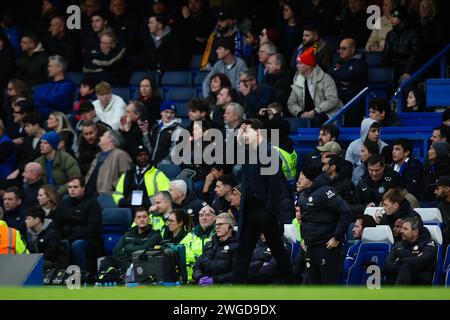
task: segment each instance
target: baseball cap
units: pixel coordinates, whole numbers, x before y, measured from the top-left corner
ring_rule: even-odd
[[[445,175],[440,177],[439,177],[436,182],[436,183],[430,185],[435,186],[445,186],[450,187],[450,177],[449,175]]]
[[[329,141],[331,142],[327,142],[325,145],[321,146],[317,146],[316,149],[321,152],[329,152],[337,154],[341,154],[342,152],[342,150],[340,146],[337,142],[333,141]]]
[[[89,101],[88,101],[81,103],[79,108],[78,113],[81,114],[87,112],[89,112],[95,109],[94,105]]]
[[[234,17],[233,13],[229,10],[221,10],[218,14],[218,19],[221,21],[229,19],[234,19]]]

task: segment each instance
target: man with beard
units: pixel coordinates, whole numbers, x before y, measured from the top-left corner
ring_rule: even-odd
[[[297,63],[296,58],[307,49],[312,46],[316,47],[315,48],[315,53],[317,64],[324,70],[328,70],[332,64],[333,52],[327,45],[323,39],[320,36],[318,27],[313,25],[308,25],[304,27],[303,36],[303,40],[293,57],[291,59],[291,66],[294,70]]]
[[[99,128],[93,121],[89,120],[83,123],[82,129],[82,133],[80,136],[77,161],[82,174],[86,175],[90,168],[92,163],[96,156],[101,150],[98,144],[100,140],[100,135]]]
[[[438,209],[440,210],[445,228],[443,230],[444,244],[443,248],[446,248],[450,241],[450,175],[446,175],[438,178],[436,184],[435,194],[436,198],[440,201],[438,205]]]

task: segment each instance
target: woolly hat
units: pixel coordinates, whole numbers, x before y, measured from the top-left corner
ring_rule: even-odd
[[[59,134],[54,131],[50,131],[48,132],[42,136],[41,141],[45,141],[55,150],[59,149],[58,148],[58,146],[61,140]]]
[[[176,113],[176,107],[173,101],[167,100],[163,102],[160,107],[160,112],[167,111],[165,110],[170,110]]]
[[[304,166],[301,171],[302,171],[304,175],[308,180],[313,181],[322,173],[322,168],[318,166],[311,164],[307,164],[309,165]]]
[[[314,49],[315,48],[311,47],[307,49],[301,54],[300,54],[296,61],[299,63],[301,63],[314,67],[316,66],[316,59],[314,53]]]
[[[397,6],[399,7],[394,7],[392,10],[392,14],[391,12],[392,17],[396,17],[399,18],[402,22],[406,22],[408,20],[409,16],[406,8],[405,8],[401,6]]]
[[[449,156],[449,144],[446,142],[434,142],[432,145],[432,146],[436,151],[437,158],[440,159],[448,158]]]

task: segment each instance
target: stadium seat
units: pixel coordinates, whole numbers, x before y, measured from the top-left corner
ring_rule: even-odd
[[[100,194],[97,198],[97,201],[102,209],[112,208],[116,208],[117,207],[111,195],[104,194]]]
[[[381,52],[367,52],[365,53],[366,57],[366,61],[370,69],[371,68],[375,67],[379,67],[381,66],[382,54]]]
[[[159,85],[160,75],[158,72],[154,71],[137,71],[132,74],[129,81],[129,85],[134,87],[138,87],[140,82],[143,78],[148,77],[154,81],[158,85]]]
[[[188,102],[180,101],[181,102],[176,102],[176,116],[180,118],[188,118],[189,109],[188,106]]]
[[[128,230],[132,222],[132,216],[131,209],[127,208],[108,208],[103,210],[102,215],[103,233],[104,247],[106,256],[107,255],[111,254],[115,246],[124,233]]]
[[[169,100],[180,101],[188,101],[192,99],[197,97],[197,89],[193,87],[175,87],[168,89],[165,93],[165,99]]]
[[[191,58],[190,64],[190,68],[193,70],[199,70],[201,65],[202,57],[202,55],[200,54],[194,54]]]
[[[375,216],[377,211],[380,210],[383,212],[384,212],[384,208],[382,207],[367,207],[364,212],[364,215],[368,215],[372,216],[376,221],[376,217]]]
[[[433,286],[441,285],[442,283],[443,261],[443,247],[442,249],[443,242],[443,238],[441,230],[438,226],[434,225],[425,225],[425,227],[429,230],[432,240],[434,240],[437,245],[437,254],[436,261],[437,259],[436,267],[433,278]]]
[[[443,223],[442,216],[440,210],[437,208],[415,208],[417,209],[413,209],[421,216],[423,222],[425,223],[429,222],[433,222],[441,224]]]
[[[182,170],[181,170],[180,166],[173,164],[161,164],[161,163],[157,165],[157,168],[160,170],[171,180],[177,177],[179,173],[181,173]]]
[[[182,126],[185,128],[188,128],[191,123],[191,120],[188,118],[181,118],[182,122]]]
[[[293,132],[297,132],[298,130],[298,128],[310,128],[310,120],[305,118],[287,117],[289,118],[283,118],[290,123],[290,131]]]
[[[445,259],[443,265],[443,274],[445,281],[445,285],[446,287],[450,287],[450,245],[448,245],[445,254]]]
[[[356,259],[354,265],[350,268],[347,280],[347,285],[352,285],[365,284],[369,275],[366,272],[366,268],[370,265],[376,265],[382,268],[387,257],[394,242],[393,234],[389,226],[379,226],[375,227],[368,227],[363,230],[362,238],[362,242]]]
[[[294,243],[298,241],[298,232],[296,228],[293,224],[284,224],[284,236],[290,243]]]
[[[71,79],[72,81],[77,87],[80,86],[81,82],[84,78],[85,77],[84,73],[80,72],[68,72],[67,75],[67,77]]]
[[[323,39],[329,48],[333,51],[335,51],[337,49],[339,42],[339,37],[337,36],[324,36]]]
[[[200,71],[196,76],[194,80],[194,84],[195,86],[199,86],[201,87],[203,83],[209,72],[204,71]]]
[[[394,70],[391,68],[371,67],[373,68],[369,68],[368,78],[369,86],[372,95],[378,98],[382,98],[387,96],[393,88],[394,78]]]
[[[130,100],[130,89],[127,87],[112,87],[112,93],[115,95],[119,96],[128,104]]]
[[[353,229],[355,225],[355,224],[353,221],[349,226],[347,230],[347,232],[345,236],[344,247],[344,252],[347,252],[348,250],[354,243],[356,241],[353,236]]]
[[[190,71],[167,71],[162,75],[161,82],[161,86],[165,87],[178,86],[191,86],[192,82],[192,76]]]

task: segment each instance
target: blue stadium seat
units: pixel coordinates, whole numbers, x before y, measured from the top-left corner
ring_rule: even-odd
[[[323,37],[323,39],[329,48],[333,51],[337,50],[337,49],[339,42],[339,37],[337,36],[325,36],[327,37]]]
[[[347,252],[348,250],[355,242],[356,241],[353,236],[353,229],[355,225],[355,224],[353,221],[349,226],[347,230],[347,232],[345,236],[344,247],[343,246],[344,252]]]
[[[192,76],[190,71],[166,71],[162,76],[161,82],[161,86],[165,87],[178,86],[191,86],[192,84]]]
[[[441,230],[439,226],[433,225],[425,225],[425,227],[429,230],[432,240],[434,240],[437,245],[437,248],[436,267],[433,278],[433,286],[437,286],[442,284],[443,262],[443,239]]]
[[[129,85],[138,87],[140,82],[143,78],[148,77],[154,81],[157,85],[159,85],[160,75],[158,72],[154,71],[135,71],[131,76],[129,81]]]
[[[117,207],[111,195],[104,194],[100,194],[97,198],[97,201],[102,209],[112,208],[116,208]]]
[[[376,67],[380,67],[381,65],[382,56],[382,52],[367,52],[365,53],[366,57],[366,61],[370,69],[371,68]]]
[[[130,100],[130,89],[127,87],[112,87],[112,93],[118,96],[119,96],[128,104]]]
[[[181,122],[183,127],[186,128],[188,128],[191,123],[191,120],[189,118],[183,117],[181,118],[182,122]]]
[[[161,164],[161,163],[157,165],[157,168],[160,170],[171,180],[177,177],[181,172],[182,171],[180,166],[173,164]]]
[[[84,78],[85,77],[84,73],[80,72],[68,72],[67,75],[67,77],[71,79],[72,81],[77,87],[80,86],[81,82]]]
[[[131,209],[127,208],[108,208],[103,210],[102,215],[103,233],[104,247],[106,256],[107,255],[111,254],[115,246],[124,233],[128,230],[131,225],[132,221],[132,214]]]
[[[291,117],[287,117],[289,118],[283,118],[290,123],[290,132],[298,132],[297,128],[310,128],[310,120],[305,118]]]
[[[188,108],[188,102],[181,101],[176,103],[176,116],[180,118],[188,118],[189,109]]]
[[[448,245],[445,254],[445,259],[443,265],[443,274],[445,281],[445,285],[446,287],[450,287],[450,245]]]
[[[209,72],[204,71],[200,71],[196,76],[194,80],[194,84],[195,86],[199,86],[201,87],[203,83]]]
[[[197,97],[197,89],[193,87],[174,87],[169,89],[168,89],[165,94],[165,99],[169,100],[180,101],[188,101],[192,99]]]
[[[369,87],[372,95],[378,98],[386,97],[393,88],[394,82],[394,70],[391,68],[373,67],[369,69],[368,77]]]
[[[199,70],[201,65],[202,57],[202,55],[200,54],[194,54],[191,58],[190,64],[190,68],[193,70]]]
[[[382,268],[389,253],[394,240],[392,232],[389,226],[378,226],[376,227],[368,227],[363,230],[362,241],[357,257],[353,266],[349,269],[349,273],[347,279],[347,285],[354,285],[365,284],[369,275],[365,272],[368,265],[376,265]]]

